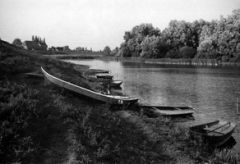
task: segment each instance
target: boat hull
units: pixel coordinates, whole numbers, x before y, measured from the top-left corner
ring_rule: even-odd
[[[137,98],[133,98],[122,96],[107,95],[97,92],[81,87],[69,82],[65,81],[54,76],[48,73],[41,67],[42,72],[47,79],[54,84],[59,86],[77,93],[88,97],[94,99],[107,103],[112,104],[117,104],[121,105],[128,104],[136,103],[138,100]]]
[[[150,111],[156,115],[167,116],[175,117],[178,116],[185,116],[192,115],[194,112],[193,108],[189,107],[172,106],[156,106],[144,105],[140,105],[140,109],[141,107],[142,109]]]
[[[111,87],[116,88],[120,88],[120,87],[122,83],[122,81],[118,80],[114,80],[116,81],[112,81],[110,84]]]
[[[218,125],[221,121],[217,120],[215,120],[204,124],[198,125],[191,127],[190,128],[190,136],[194,139],[200,140],[213,146],[220,146],[222,145],[229,140],[232,135],[233,131],[234,132],[236,125],[237,124],[231,123],[229,121],[229,125],[225,126],[223,125],[210,131],[206,131],[205,129],[207,129],[204,127],[209,127]],[[221,128],[225,129],[224,130],[223,129],[221,133]]]

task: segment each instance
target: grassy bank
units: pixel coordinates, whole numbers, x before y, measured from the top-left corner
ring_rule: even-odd
[[[237,164],[238,156],[230,151],[226,150],[219,152],[214,152],[210,150],[203,144],[190,140],[187,129],[179,127],[167,119],[159,117],[157,118],[150,118],[140,111],[132,109],[128,111],[120,111],[106,104],[101,103],[73,93],[50,84],[43,79],[26,78],[24,73],[29,72],[40,72],[40,65],[56,76],[93,90],[102,90],[101,85],[95,81],[90,82],[82,76],[83,72],[88,71],[88,67],[84,66],[77,66],[54,59],[42,56],[43,55],[19,49],[5,42],[0,41],[0,68],[1,72],[0,79],[0,123],[1,127],[0,136],[0,163],[12,163],[16,162],[23,163],[201,163],[207,161],[214,163],[228,162]]]

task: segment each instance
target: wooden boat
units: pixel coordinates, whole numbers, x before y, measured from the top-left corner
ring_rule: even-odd
[[[138,100],[137,98],[133,98],[126,96],[108,95],[97,92],[81,87],[69,82],[65,81],[47,73],[41,66],[41,69],[45,77],[51,82],[59,86],[72,91],[80,94],[91,98],[97,100],[111,104],[129,105],[130,104],[136,103]]]
[[[96,76],[97,78],[108,79],[112,79],[114,77],[112,75],[105,73],[97,73]]]
[[[112,87],[116,88],[121,86],[122,82],[121,80],[114,80],[110,83],[110,87]]]
[[[25,73],[26,78],[27,77],[34,78],[44,78],[43,74],[32,72],[28,73]]]
[[[89,69],[89,71],[95,73],[95,74],[98,73],[103,73],[108,74],[110,72],[108,70],[96,69]]]
[[[144,109],[142,110],[147,110],[147,111],[152,113],[152,114],[164,116],[183,116],[192,115],[194,112],[193,108],[185,106],[158,106],[144,105],[140,105],[140,108]]]
[[[231,122],[220,120],[215,120],[213,121],[212,121],[196,125],[190,127],[190,136],[196,139],[199,139],[199,137],[204,141],[215,146],[220,146],[226,142],[231,136],[234,131],[236,124]]]

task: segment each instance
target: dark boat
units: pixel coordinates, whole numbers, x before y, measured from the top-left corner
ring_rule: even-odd
[[[96,76],[97,78],[108,79],[112,79],[114,77],[110,74],[106,73],[97,73]]]
[[[54,76],[48,73],[41,67],[42,72],[47,79],[51,82],[59,86],[77,93],[91,98],[97,100],[111,104],[128,105],[136,103],[139,100],[136,98],[132,98],[127,96],[109,95],[98,92],[85,88],[79,86],[69,82],[65,81]]]
[[[120,88],[120,87],[122,83],[122,81],[120,80],[114,80],[110,82],[110,87],[119,88]]]
[[[95,74],[99,73],[103,73],[108,74],[110,72],[108,70],[96,69],[89,69],[90,72],[94,72]]]
[[[216,120],[196,125],[190,127],[190,136],[196,139],[199,139],[199,136],[203,141],[207,142],[212,145],[216,146],[220,146],[226,142],[232,135],[236,126],[236,124],[231,122],[220,120]]]
[[[29,72],[31,73],[25,73],[25,76],[31,78],[44,78],[43,74],[38,73],[34,72]]]
[[[159,106],[143,105],[139,105],[139,107],[147,112],[150,112],[155,115],[168,116],[183,116],[192,115],[194,112],[193,108],[186,106]]]

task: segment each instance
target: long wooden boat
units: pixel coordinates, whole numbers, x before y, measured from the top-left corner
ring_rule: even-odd
[[[140,107],[141,108],[146,111],[146,110],[150,112],[151,112],[156,115],[167,116],[183,116],[192,115],[194,112],[193,108],[185,106],[159,106],[143,105],[139,105]]]
[[[203,141],[204,141],[215,146],[220,146],[226,142],[232,135],[236,126],[236,124],[231,122],[220,120],[214,120],[208,122],[196,125],[190,127],[190,136],[196,139],[199,139],[200,136]]]
[[[91,98],[97,100],[111,104],[129,105],[130,104],[136,103],[138,100],[137,98],[133,98],[126,96],[108,95],[104,94],[94,91],[84,88],[74,84],[58,78],[48,73],[41,67],[41,69],[45,77],[51,82],[59,86],[72,91],[80,94]]]

